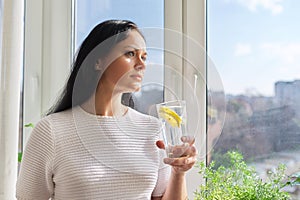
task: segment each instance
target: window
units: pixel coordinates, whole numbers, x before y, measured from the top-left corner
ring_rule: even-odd
[[[237,150],[241,152],[247,161],[254,165],[262,177],[266,176],[267,171],[283,163],[287,165],[287,175],[299,170],[300,160],[300,75],[299,67],[300,43],[299,37],[300,29],[296,25],[300,18],[298,10],[300,2],[291,0],[279,1],[266,1],[211,0],[207,2],[208,8],[207,12],[208,18],[208,53],[212,59],[222,78],[226,96],[226,119],[221,135],[208,135],[209,139],[212,159],[229,150]],[[220,126],[216,122],[212,122],[211,126]],[[223,115],[225,110],[223,110],[217,115]]]
[[[164,45],[162,28],[164,27],[164,1],[158,0],[146,0],[142,2],[139,0],[126,1],[120,0],[75,0],[75,45],[75,51],[86,36],[95,25],[107,19],[125,19],[130,20],[137,24],[145,36],[148,49],[147,68],[144,79],[142,89],[140,92],[134,94],[135,109],[148,114],[155,114],[154,104],[159,103],[163,101],[163,79],[164,75],[163,68],[164,57],[163,46]]]
[[[193,0],[185,1],[163,0],[134,0],[130,1],[116,0],[50,0],[37,1],[33,0],[26,0],[25,11],[25,36],[24,73],[24,124],[31,123],[36,124],[38,121],[54,102],[69,73],[73,55],[82,40],[95,24],[106,19],[114,18],[129,19],[137,23],[145,35],[149,52],[148,67],[141,93],[135,97],[140,98],[147,98],[153,94],[147,91],[157,87],[156,94],[160,94],[150,104],[160,101],[163,96],[165,101],[170,99],[170,91],[174,91],[181,97],[189,98],[191,90],[184,90],[188,87],[197,85],[196,93],[200,110],[197,116],[190,117],[198,120],[199,133],[198,138],[199,142],[198,146],[201,153],[201,159],[205,159],[205,134],[206,124],[205,103],[206,99],[205,72],[205,60],[193,51],[188,51],[188,37],[205,49],[205,1]],[[188,197],[193,198],[193,193],[201,180],[197,174],[197,168],[187,174]],[[188,67],[182,58],[190,58],[198,69]],[[31,132],[31,128],[24,128],[24,147]],[[140,111],[151,114],[154,110],[150,107]],[[182,81],[183,77],[188,80],[186,86]],[[201,75],[195,77],[195,71],[199,71]],[[180,78],[173,75],[175,69]],[[148,106],[139,105],[141,109]],[[165,70],[168,65],[170,70]],[[166,87],[170,90],[162,90]]]
[[[24,44],[25,48],[24,53],[24,111],[23,120],[24,124],[32,123],[36,124],[47,111],[55,101],[70,72],[71,60],[71,27],[72,23],[71,16],[71,0],[62,1],[60,0],[42,1],[26,0],[25,9],[25,33]],[[24,147],[31,132],[31,128],[24,128],[23,138],[24,138],[23,146]]]

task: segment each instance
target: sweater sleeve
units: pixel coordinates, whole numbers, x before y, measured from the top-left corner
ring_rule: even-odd
[[[25,149],[22,160],[18,178],[17,183],[16,196],[18,200],[44,200],[48,199],[52,197],[54,192],[54,184],[52,178],[52,162],[54,154],[54,140],[52,135],[51,130],[49,119],[45,118],[39,122],[33,130],[30,136]]]

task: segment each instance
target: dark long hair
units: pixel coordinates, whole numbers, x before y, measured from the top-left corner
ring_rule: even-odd
[[[106,56],[115,45],[128,37],[128,30],[137,30],[141,35],[143,37],[136,24],[127,20],[107,20],[95,26],[82,43],[74,60],[72,66],[72,70],[60,96],[57,101],[47,113],[46,115],[66,110],[81,104],[90,98],[97,88],[98,82],[103,72],[103,71],[94,69],[98,59]],[[131,107],[133,107],[133,102],[130,94],[125,94],[122,98],[122,103],[126,104]]]

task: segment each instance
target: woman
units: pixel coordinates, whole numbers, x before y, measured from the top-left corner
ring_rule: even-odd
[[[142,34],[134,23],[126,20],[110,20],[99,24],[94,28],[83,42],[77,54],[72,71],[68,80],[61,98],[45,117],[35,127],[26,146],[17,183],[17,198],[38,200],[49,199],[124,199],[186,199],[185,172],[193,166],[196,160],[196,150],[191,139],[183,138],[190,145],[181,158],[164,158],[163,144],[159,139],[160,127],[157,119],[140,113],[122,103],[122,95],[140,90],[146,66],[145,63],[147,56],[145,40]]]

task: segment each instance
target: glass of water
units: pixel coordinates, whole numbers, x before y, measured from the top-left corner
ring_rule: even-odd
[[[183,136],[187,136],[186,125],[187,120],[186,111],[186,102],[183,100],[175,100],[177,101],[172,101],[160,103],[161,104],[156,104],[157,114],[158,112],[158,117],[161,122],[162,126],[162,131],[163,139],[165,146],[167,157],[172,158],[176,158],[181,157],[188,145],[182,141]]]

